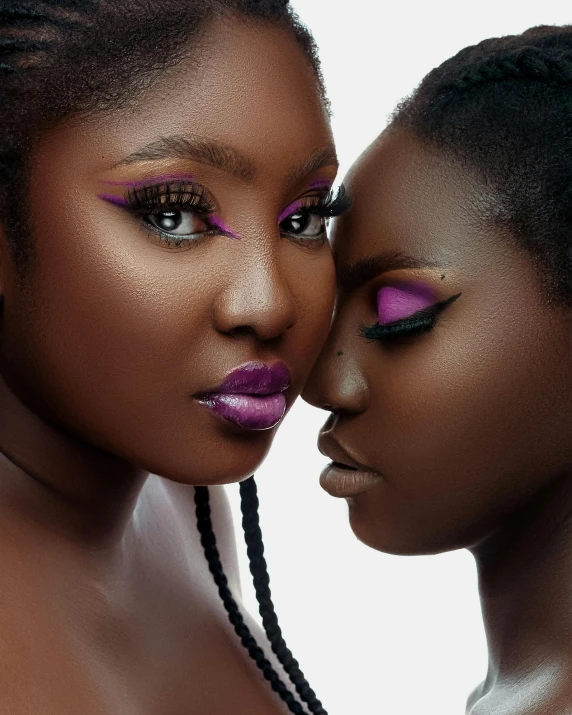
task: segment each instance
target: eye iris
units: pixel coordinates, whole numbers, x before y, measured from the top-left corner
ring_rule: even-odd
[[[323,218],[317,214],[309,213],[300,211],[290,216],[286,220],[287,229],[290,233],[312,237],[318,237],[323,231]]]
[[[180,212],[174,211],[170,211],[168,212],[162,212],[154,216],[155,221],[158,228],[170,232],[176,229],[181,225],[182,219]]]
[[[297,232],[301,232],[308,227],[309,221],[309,217],[301,213],[298,213],[291,216],[290,219],[292,230]]]

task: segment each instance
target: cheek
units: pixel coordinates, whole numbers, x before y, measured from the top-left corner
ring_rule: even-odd
[[[297,330],[300,352],[306,354],[306,361],[311,368],[327,338],[331,321],[335,297],[335,271],[332,257],[329,251],[323,250],[319,256],[312,257],[312,260],[300,263],[292,272],[291,290],[296,297],[297,311]]]
[[[53,206],[45,228],[36,220],[36,260],[30,278],[32,302],[23,307],[27,314],[25,334],[21,332],[19,353],[30,357],[38,386],[48,404],[59,404],[63,413],[96,413],[112,393],[118,412],[125,407],[127,415],[144,404],[152,405],[161,384],[174,390],[189,356],[189,345],[196,346],[193,358],[202,350],[200,336],[209,320],[209,308],[212,304],[212,286],[194,263],[200,264],[200,255],[191,259],[192,250],[176,256],[147,240],[144,233],[127,220],[118,220],[114,209],[91,213],[87,210],[75,216]]]
[[[526,330],[495,337],[489,334],[454,332],[453,327],[445,327],[427,336],[401,354],[395,353],[383,359],[383,381],[379,381],[371,398],[370,417],[380,428],[375,457],[386,473],[389,486],[405,500],[423,500],[459,511],[469,504],[473,508],[522,493],[526,494],[552,475],[561,457],[560,443],[569,437],[570,409],[559,409],[566,391],[565,382],[557,363],[549,365],[541,336],[536,350]]]

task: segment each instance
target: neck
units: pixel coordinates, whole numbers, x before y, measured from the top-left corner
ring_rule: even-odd
[[[501,707],[501,700],[520,700],[525,696],[525,712],[536,712],[532,704],[557,701],[563,684],[572,677],[572,668],[569,664],[571,650],[572,610],[572,475],[566,474],[552,484],[543,494],[536,496],[531,504],[517,513],[499,530],[473,549],[477,564],[483,615],[489,650],[489,669],[486,681],[476,694],[477,699],[484,697]]]
[[[0,377],[0,498],[3,510],[8,510],[30,523],[87,545],[108,545],[121,540],[125,529],[132,517],[139,494],[148,475],[110,454],[96,448],[44,420],[21,401]]]

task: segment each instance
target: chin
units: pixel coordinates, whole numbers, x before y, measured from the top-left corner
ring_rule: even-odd
[[[392,555],[405,556],[412,556],[433,555],[467,547],[469,543],[455,529],[449,532],[433,529],[420,529],[418,524],[414,525],[398,522],[394,519],[386,519],[381,515],[374,516],[362,512],[356,504],[350,502],[350,525],[355,536],[365,545],[375,550]]]
[[[198,450],[196,443],[190,450],[188,443],[179,450],[174,446],[171,455],[157,458],[138,460],[139,464],[148,472],[178,483],[196,486],[212,486],[236,483],[246,479],[256,472],[264,460],[272,443],[273,431],[268,431],[253,438],[251,434],[246,434],[244,439],[218,440],[200,445]]]

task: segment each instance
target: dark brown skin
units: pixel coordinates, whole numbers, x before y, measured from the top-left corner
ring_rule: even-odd
[[[477,561],[490,658],[488,680],[470,696],[467,712],[476,715],[560,715],[572,709],[572,541],[570,519],[572,512],[572,334],[569,310],[548,304],[533,259],[509,237],[483,225],[478,214],[491,198],[473,175],[403,131],[391,130],[382,135],[351,170],[346,182],[354,201],[352,210],[335,224],[332,239],[340,286],[331,334],[303,395],[309,402],[333,412],[320,437],[320,447],[332,459],[352,467],[381,474],[372,487],[348,499],[351,525],[358,538],[375,549],[396,554],[429,554],[463,547],[471,549]],[[412,280],[431,286],[440,301],[461,292],[461,296],[444,311],[432,331],[392,342],[369,342],[359,334],[359,327],[377,322],[376,295],[380,287]],[[357,289],[347,290],[347,269],[366,257],[381,255],[378,273]],[[390,269],[396,253],[416,259],[408,268]]]
[[[286,362],[293,375],[287,406],[295,400],[325,339],[334,297],[334,266],[328,244],[309,247],[280,235],[276,216],[315,179],[333,180],[337,169],[327,115],[309,64],[291,36],[276,27],[235,21],[227,25],[218,20],[204,36],[199,55],[164,73],[155,87],[126,112],[107,113],[92,119],[71,118],[42,137],[32,159],[30,210],[36,257],[20,285],[5,240],[0,243],[0,285],[2,301],[0,412],[0,514],[2,711],[14,715],[221,715],[264,715],[286,711],[235,636],[209,573],[195,527],[193,485],[230,483],[251,475],[265,457],[275,431],[249,432],[225,422],[191,399],[191,394],[218,386],[229,371],[248,361]],[[180,172],[191,173],[216,197],[223,218],[242,238],[210,237],[190,249],[167,247],[120,208],[97,198],[103,180],[124,181]],[[240,178],[190,158],[169,158],[111,168],[139,147],[173,134],[226,144],[251,162],[254,175]],[[216,486],[211,489],[216,532],[231,585],[240,598],[230,515],[225,495]],[[319,152],[328,153],[321,166],[306,165]]]

